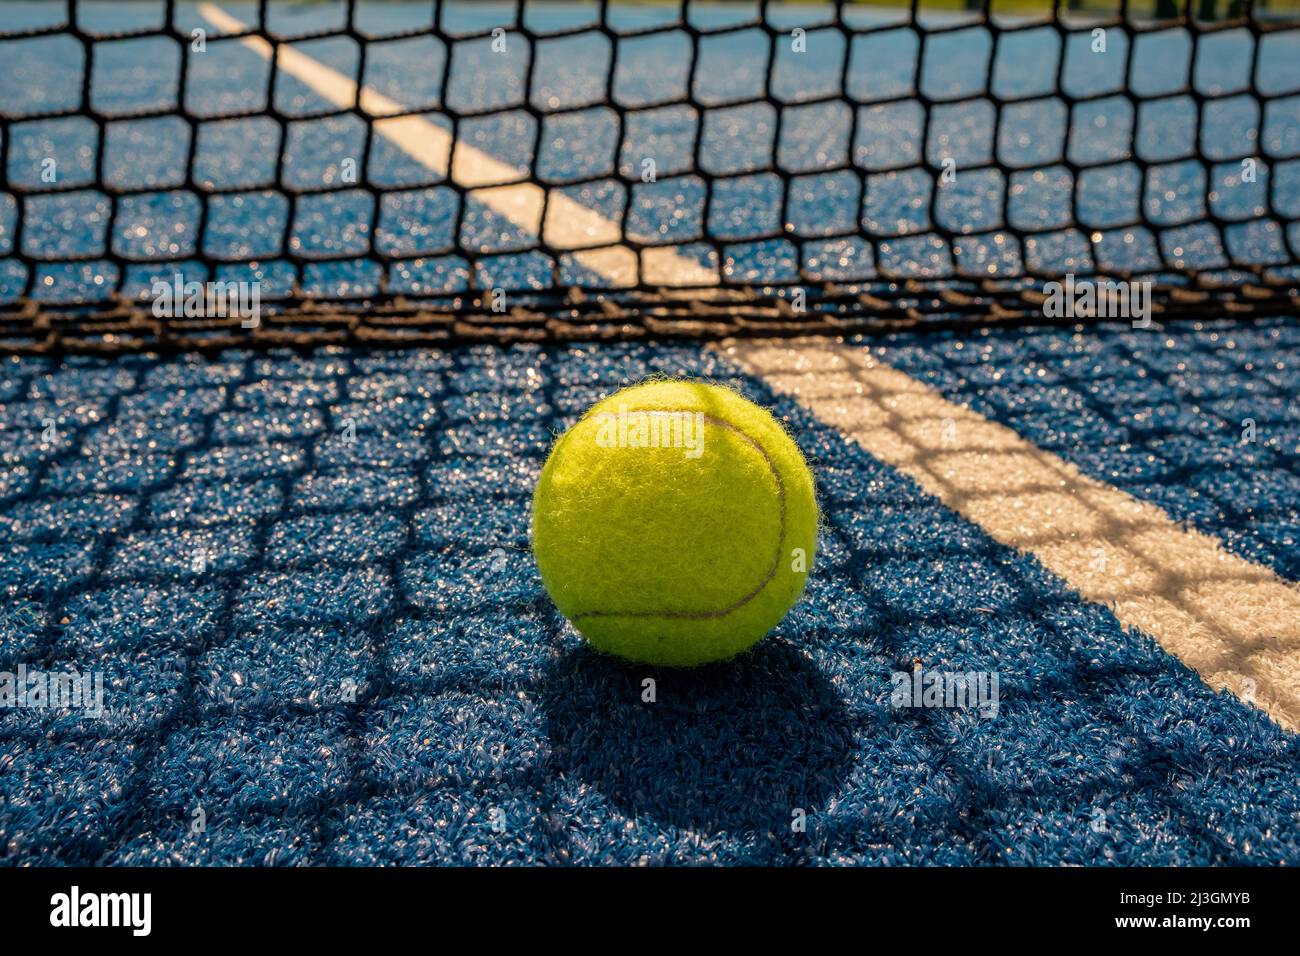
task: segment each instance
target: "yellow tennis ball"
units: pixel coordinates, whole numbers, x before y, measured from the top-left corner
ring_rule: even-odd
[[[727,659],[751,647],[780,621],[802,592],[815,555],[818,515],[812,476],[795,442],[769,413],[729,388],[689,381],[652,381],[620,391],[594,405],[553,447],[533,495],[532,546],[543,581],[556,606],[594,647],[636,662],[684,666]]]

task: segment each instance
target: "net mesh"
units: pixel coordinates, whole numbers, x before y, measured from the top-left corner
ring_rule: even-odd
[[[0,200],[0,348],[7,352],[115,352],[315,343],[446,344],[459,342],[868,332],[1117,317],[1107,304],[1052,309],[1048,283],[1065,279],[1150,283],[1155,318],[1296,314],[1300,230],[1300,18],[1294,9],[1205,1],[1085,10],[976,3],[973,9],[885,9],[863,4],[271,4],[39,4],[0,33]]]

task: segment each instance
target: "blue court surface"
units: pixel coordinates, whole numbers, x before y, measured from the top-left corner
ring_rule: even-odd
[[[107,720],[13,712],[3,715],[3,846],[14,863],[643,863],[1295,863],[1300,857],[1297,739],[1078,596],[1028,558],[1000,546],[799,408],[697,347],[595,347],[291,354],[6,363],[3,380],[6,471],[0,580],[8,597],[1,662],[107,671]],[[553,433],[571,423],[593,398],[655,372],[728,381],[785,416],[817,472],[825,525],[808,596],[771,636],[737,662],[660,675],[660,704],[640,704],[642,672],[587,651],[542,592],[527,543],[530,492]],[[959,400],[971,385],[970,362],[1006,388],[980,390],[989,414],[1043,440],[1087,428],[1088,442],[1063,444],[1082,470],[1109,477],[1121,448],[1149,464],[1116,480],[1186,511],[1177,515],[1281,573],[1294,576],[1298,519],[1295,324],[1226,329],[1234,350],[1196,348],[1204,333],[1185,331],[1179,373],[1143,397],[1098,396],[1101,384],[1121,392],[1135,362],[1155,371],[1169,360],[1164,338],[1117,330],[905,339],[870,346]],[[918,658],[949,670],[998,670],[1003,704],[995,721],[959,711],[891,709],[889,675]],[[1214,423],[1249,396],[1278,441],[1228,461]],[[56,445],[31,445],[29,423],[54,419]],[[808,811],[807,833],[790,833],[791,807]],[[1029,378],[1040,401],[1010,399]],[[1156,414],[1178,406],[1203,427]],[[200,807],[210,823],[203,835],[188,832]],[[355,443],[341,440],[342,419],[358,423]]]
[[[934,492],[908,465],[908,398],[894,406],[896,433],[880,437],[851,389],[829,399],[705,342],[627,341],[384,349],[345,347],[0,359],[0,680],[21,670],[101,675],[103,711],[0,706],[0,863],[11,865],[739,864],[1300,865],[1300,508],[1300,327],[1293,316],[1205,315],[1204,322],[912,333],[772,347],[831,389],[845,360],[886,366],[938,420],[987,431],[989,468],[1039,452],[1102,496],[1159,508],[1153,564],[1202,590],[1167,613],[1128,579],[1126,601],[1096,597],[1076,556]],[[94,60],[94,121],[82,113],[81,42],[58,27],[61,4],[8,3],[3,30],[51,28],[50,36],[0,43],[6,167],[0,197],[0,303],[134,298],[177,270],[329,296],[427,295],[601,280],[577,259],[559,271],[481,186],[501,162],[647,241],[731,279],[943,277],[973,263],[989,274],[1102,267],[1225,271],[1244,262],[1295,272],[1300,231],[1300,32],[1204,36],[1194,61],[1178,31],[1114,39],[1110,59],[1089,58],[1088,35],[1036,30],[998,36],[977,25],[928,37],[923,67],[906,11],[853,10],[854,22],[901,25],[821,56],[767,62],[764,30],[701,38],[698,70],[679,76],[676,33],[623,42],[611,75],[603,33],[557,40],[533,61],[414,35],[368,46],[364,84],[454,139],[469,167],[416,155],[333,108],[324,72],[271,72],[257,49],[214,33],[180,97],[169,40],[144,38]],[[532,491],[552,442],[598,398],[656,375],[724,382],[778,415],[810,461],[822,514],[817,559],[804,598],[770,635],[737,660],[684,671],[629,665],[591,651],[543,590],[528,537]],[[999,675],[997,712],[893,705],[893,675],[921,669]],[[394,36],[428,27],[430,4],[359,3],[359,30]],[[301,37],[339,28],[339,4],[273,4],[268,28]],[[157,3],[85,4],[85,30],[136,30],[158,16]],[[290,44],[320,67],[355,74],[358,45],[337,37]],[[474,33],[496,25],[513,4],[450,4],[443,27]],[[529,30],[561,30],[591,22],[589,5],[531,5]],[[674,10],[653,3],[619,11],[616,29],[653,28]],[[817,26],[824,5],[770,5],[772,24]],[[698,4],[694,29],[725,27],[737,4]],[[1237,152],[1246,136],[1268,160],[1251,182]],[[777,98],[695,114],[675,101],[688,84],[694,104]],[[214,24],[203,4],[176,4],[179,26]],[[663,180],[622,188],[650,152]],[[968,172],[939,194],[933,173],[948,158]],[[1053,507],[1008,488],[1009,503],[1050,519]],[[986,84],[1001,98],[1042,97],[991,116]],[[59,186],[42,195],[41,161],[59,157]],[[1213,540],[1221,575],[1186,556]],[[250,24],[259,5],[228,3],[224,15]],[[340,189],[352,159],[366,188]],[[621,112],[601,106],[609,75]],[[1183,647],[1215,656],[1210,671]]]

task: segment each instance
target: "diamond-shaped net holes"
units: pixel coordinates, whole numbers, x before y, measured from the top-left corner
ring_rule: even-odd
[[[0,347],[8,351],[115,351],[320,342],[386,344],[831,332],[1043,320],[1042,284],[1066,274],[1152,280],[1158,317],[1295,313],[1300,196],[1300,10],[1268,1],[1086,7],[984,4],[973,10],[897,9],[866,4],[352,3],[40,4],[8,11],[0,50]],[[255,328],[230,315],[154,315],[155,282],[189,281],[255,284],[266,310]]]

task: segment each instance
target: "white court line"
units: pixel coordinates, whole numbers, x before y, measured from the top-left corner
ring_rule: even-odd
[[[368,87],[361,87],[351,78],[319,62],[285,43],[278,49],[278,68],[311,88],[319,96],[340,108],[352,108],[354,103],[375,120],[375,131],[434,174],[476,191],[470,197],[533,236],[544,235],[549,245],[562,250],[602,243],[617,244],[621,238],[621,225],[554,189],[548,192],[532,182],[481,188],[485,184],[506,182],[520,178],[517,169],[462,141],[456,142],[450,132],[423,116],[386,117],[409,108]],[[647,248],[641,258],[646,283],[668,286],[718,285],[718,274],[671,248]],[[572,252],[573,259],[617,288],[628,286],[636,281],[636,252],[624,245]],[[225,33],[240,33],[251,28],[215,4],[204,1],[197,10],[210,23]],[[268,61],[276,56],[276,48],[261,36],[247,36],[239,42]],[[540,222],[545,205],[546,222]]]
[[[1015,432],[943,397],[938,391],[878,361],[866,348],[820,339],[776,342],[726,342],[721,350],[746,370],[797,401],[880,460],[915,479],[924,490],[1007,546],[1031,555],[1087,600],[1107,606],[1124,626],[1141,630],[1193,669],[1213,689],[1226,688],[1269,714],[1283,728],[1300,732],[1300,588],[1269,569],[1228,552],[1216,538],[1182,527],[1157,507],[1088,476],[1068,462],[1031,444]]]

